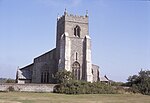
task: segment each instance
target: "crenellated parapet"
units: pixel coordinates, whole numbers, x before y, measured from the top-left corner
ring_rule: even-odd
[[[68,14],[66,10],[65,11],[63,15],[59,17],[58,15],[57,20],[57,22],[69,21],[67,22],[71,21],[69,22],[76,22],[80,23],[80,22],[84,23],[88,23],[88,15],[87,11],[85,16],[78,15]]]

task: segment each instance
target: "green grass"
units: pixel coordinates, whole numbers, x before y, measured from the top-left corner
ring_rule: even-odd
[[[137,94],[95,94],[77,95],[67,95],[63,94],[45,93],[36,93],[18,92],[0,92],[0,103],[150,103],[150,96],[143,95]]]

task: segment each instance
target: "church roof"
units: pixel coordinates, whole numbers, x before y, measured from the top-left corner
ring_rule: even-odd
[[[104,82],[108,82],[110,80],[106,77],[108,76],[103,76],[105,77],[100,77],[100,81]]]
[[[34,64],[34,63],[31,64],[17,70],[17,77],[18,79],[29,80],[32,78],[32,71]],[[53,54],[52,56],[52,52],[54,52],[55,52],[56,48],[52,49],[52,50],[45,53],[35,58],[34,60],[41,58],[42,58],[46,55],[47,55],[51,58],[53,58],[54,53]]]
[[[31,75],[32,77],[31,72],[29,69],[21,69],[23,70],[18,69],[17,73],[18,75],[18,79],[31,79]]]

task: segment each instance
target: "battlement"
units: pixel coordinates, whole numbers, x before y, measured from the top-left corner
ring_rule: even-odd
[[[57,22],[61,22],[66,21],[71,22],[75,22],[88,23],[88,15],[87,11],[85,16],[78,15],[68,14],[66,10],[65,11],[63,15],[59,17],[58,15],[57,20]]]

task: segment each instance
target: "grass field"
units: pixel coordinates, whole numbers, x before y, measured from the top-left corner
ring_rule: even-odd
[[[0,92],[0,103],[150,103],[150,96],[141,95],[137,94],[138,95],[132,94],[95,94],[77,95],[67,95],[63,94],[45,93],[36,93],[18,92]]]

